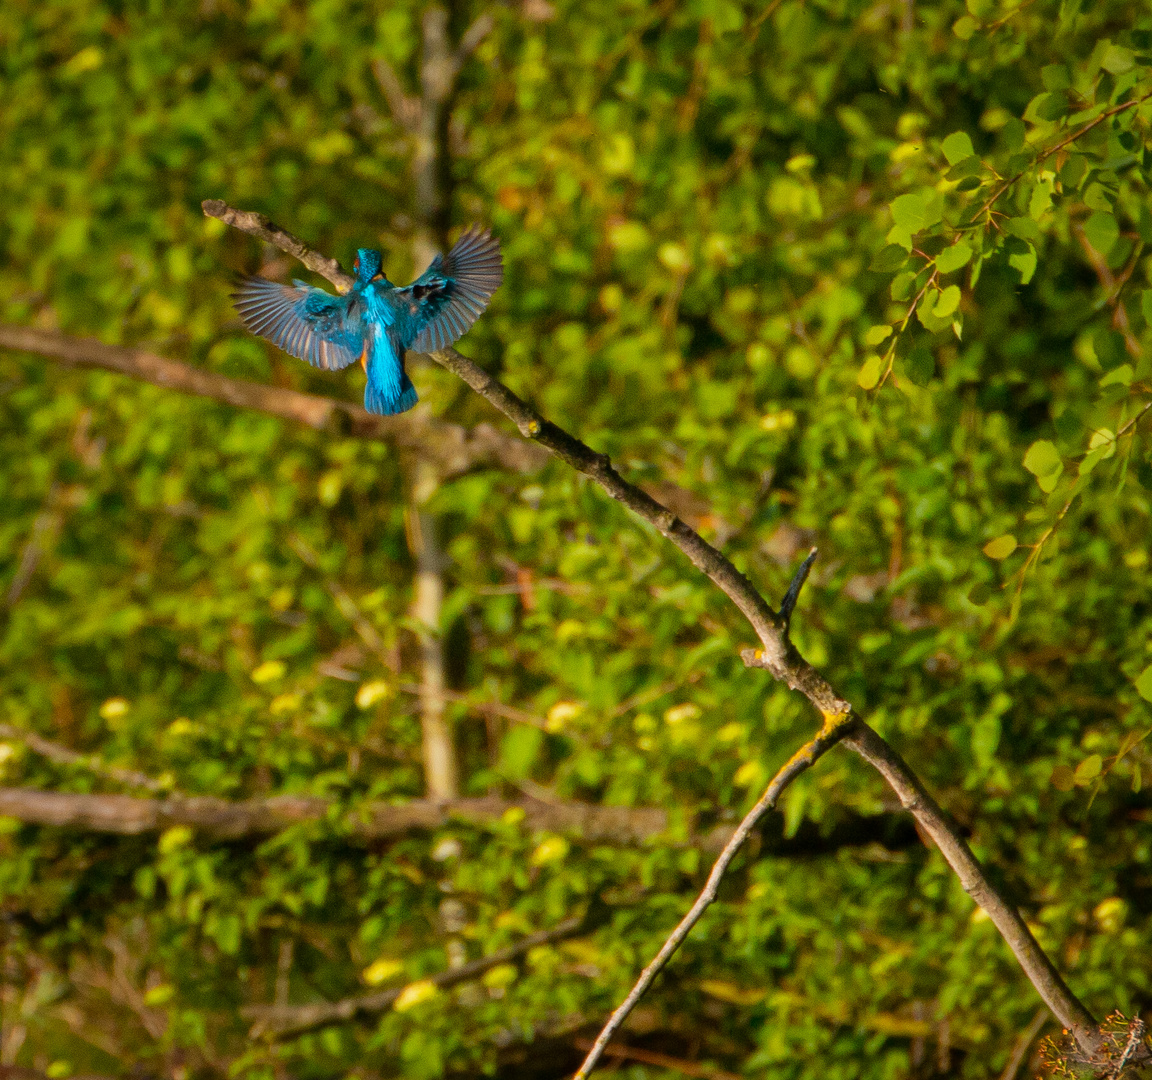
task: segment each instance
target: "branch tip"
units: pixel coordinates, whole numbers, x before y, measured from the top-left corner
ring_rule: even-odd
[[[818,549],[813,547],[804,561],[796,572],[782,600],[779,615],[785,634],[787,634],[792,614],[802,588],[806,581],[812,566],[818,554]]]

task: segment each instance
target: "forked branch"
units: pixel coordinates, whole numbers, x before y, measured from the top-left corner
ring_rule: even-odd
[[[720,551],[640,488],[622,479],[609,460],[548,420],[484,370],[452,348],[430,354],[435,361],[458,376],[515,424],[522,435],[539,443],[591,479],[675,544],[745,615],[760,640],[760,648],[743,653],[746,664],[766,668],[774,677],[804,694],[826,719],[822,732],[797,755],[812,754],[811,760],[781,777],[781,786],[764,794],[774,800],[787,783],[826,750],[821,740],[842,741],[878,770],[925,831],[931,836],[967,891],[986,912],[1009,945],[1032,984],[1059,1021],[1072,1032],[1086,1056],[1095,1061],[1104,1047],[1097,1022],[1070,990],[1017,911],[992,884],[964,839],[894,748],[852,712],[852,708],[811,665],[802,658],[787,636],[787,619],[772,609],[751,583]],[[242,215],[214,203],[205,205],[205,211],[245,230]],[[314,255],[290,235],[280,248],[294,255],[300,247],[310,256]]]

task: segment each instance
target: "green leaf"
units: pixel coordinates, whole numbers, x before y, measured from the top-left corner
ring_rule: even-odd
[[[1119,228],[1115,218],[1111,213],[1097,211],[1090,216],[1084,224],[1083,228],[1085,236],[1094,249],[1102,256],[1107,256],[1119,238]]]
[[[1049,91],[1068,90],[1071,85],[1071,75],[1067,66],[1062,64],[1053,64],[1041,68],[1041,77],[1044,87]]]
[[[1141,311],[1147,325],[1152,327],[1152,289],[1146,289],[1141,292]]]
[[[1112,44],[1106,50],[1100,60],[1100,68],[1114,75],[1121,75],[1131,70],[1135,63],[1133,50],[1118,45]]]
[[[983,606],[991,598],[992,592],[991,586],[987,583],[981,582],[972,587],[967,594],[968,601],[977,606]]]
[[[902,246],[895,244],[889,244],[878,252],[872,259],[869,269],[878,272],[891,272],[899,269],[907,259],[907,252]]]
[[[1135,681],[1135,687],[1140,696],[1146,700],[1152,703],[1152,665],[1150,665],[1139,675]]]
[[[1073,189],[1077,188],[1087,172],[1088,166],[1084,157],[1080,154],[1072,153],[1061,169],[1059,175],[1061,183],[1064,187]]]
[[[1002,560],[1010,556],[1016,549],[1018,545],[1015,535],[1006,534],[992,540],[985,544],[982,550],[988,557],[997,560]]]
[[[1038,243],[1042,235],[1036,221],[1029,217],[1013,217],[1002,225],[1008,234],[1032,243]]]
[[[951,181],[959,181],[976,176],[983,171],[984,167],[979,157],[974,155],[960,161],[945,173],[945,179]]]
[[[954,165],[967,158],[974,156],[975,152],[969,135],[964,131],[957,131],[945,138],[941,144],[941,149],[949,165]]]
[[[1062,459],[1054,443],[1047,440],[1038,440],[1029,447],[1024,457],[1023,462],[1025,468],[1038,478],[1048,476],[1061,470],[1063,466]]]
[[[879,356],[872,355],[866,359],[857,376],[857,383],[863,390],[873,390],[878,383],[881,373],[881,360]]]
[[[896,225],[912,235],[937,223],[941,219],[943,203],[939,193],[932,191],[911,193],[898,196],[890,205],[893,220]]]
[[[1097,754],[1091,754],[1078,765],[1073,774],[1074,782],[1077,786],[1086,786],[1101,774],[1103,762],[1101,755]]]
[[[1008,259],[1009,265],[1020,272],[1021,277],[1020,284],[1025,286],[1031,281],[1037,266],[1037,253],[1033,247],[1028,246],[1026,252],[1011,254]]]
[[[972,255],[972,249],[965,240],[961,240],[942,251],[936,257],[936,266],[939,272],[943,274],[951,273],[965,265],[970,259]]]
[[[1057,91],[1040,95],[1031,105],[1031,111],[1038,119],[1049,122],[1057,120],[1066,115],[1069,109],[1069,97],[1067,91]]]
[[[933,315],[937,318],[946,318],[955,312],[959,306],[961,297],[961,291],[959,285],[951,285],[940,292],[939,297],[933,308]]]
[[[980,27],[980,23],[976,19],[969,15],[964,15],[955,21],[952,28],[954,35],[962,41],[969,41]]]
[[[881,324],[870,327],[866,333],[864,339],[866,344],[870,346],[876,346],[888,338],[891,334],[893,330],[893,326],[886,324]]]
[[[890,286],[890,295],[893,300],[900,301],[907,299],[911,293],[916,274],[910,271],[906,271],[896,275]]]
[[[1107,374],[1099,380],[1099,384],[1102,388],[1116,384],[1128,386],[1134,381],[1134,370],[1131,364],[1126,363],[1119,366]]]

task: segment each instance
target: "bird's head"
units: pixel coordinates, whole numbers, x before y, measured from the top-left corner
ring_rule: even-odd
[[[365,284],[381,274],[382,261],[380,252],[375,249],[358,249],[354,262],[354,272],[359,283]]]

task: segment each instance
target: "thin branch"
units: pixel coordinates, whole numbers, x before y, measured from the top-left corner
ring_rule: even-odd
[[[896,793],[903,807],[914,815],[920,826],[934,841],[970,896],[988,915],[1014,953],[1021,967],[1043,1000],[1062,1024],[1070,1030],[1087,1054],[1096,1055],[1103,1045],[1098,1025],[1086,1008],[1071,991],[1018,912],[992,884],[964,838],[928,793],[920,780],[890,745],[866,724],[860,724],[845,736],[844,742],[878,770]]]
[[[429,354],[515,423],[522,435],[543,445],[582,474],[589,476],[610,496],[625,505],[677,546],[743,613],[760,639],[761,648],[741,652],[747,666],[764,667],[777,679],[806,696],[826,719],[840,718],[837,736],[881,773],[910,812],[935,841],[966,890],[989,915],[1041,997],[1088,1055],[1097,1056],[1104,1044],[1096,1021],[1065,983],[1020,916],[991,883],[957,828],[949,821],[917,777],[889,744],[852,712],[852,708],[811,665],[803,659],[788,638],[781,620],[751,583],[723,554],[644,491],[622,479],[609,460],[549,421],[482,368],[452,348]]]
[[[392,66],[384,58],[379,58],[372,62],[372,69],[396,122],[409,134],[414,134],[419,126],[421,104],[419,99],[405,92]]]
[[[646,967],[632,989],[604,1026],[573,1080],[586,1080],[603,1054],[611,1039],[716,897],[720,883],[731,862],[757,823],[775,804],[780,795],[793,780],[812,765],[855,727],[858,721],[849,713],[827,716],[820,732],[794,755],[774,776],[760,799],[742,821],[716,861],[705,885],[694,904],[665,942],[656,956]]]
[[[471,430],[430,418],[419,410],[392,417],[377,416],[352,403],[278,387],[230,378],[140,349],[108,345],[94,339],[82,338],[21,326],[0,323],[0,348],[37,354],[75,366],[107,370],[182,393],[208,398],[237,408],[250,409],[341,436],[388,443],[436,463],[449,476],[459,475],[476,467],[494,464],[522,472],[538,469],[546,458],[541,452],[482,423]]]
[[[804,561],[796,572],[782,600],[779,615],[781,621],[787,633],[793,611],[801,590],[808,577],[811,568],[818,554],[817,548],[813,547]]]
[[[242,1015],[255,1021],[249,1033],[251,1038],[273,1037],[280,1038],[301,1033],[323,1025],[348,1021],[358,1016],[378,1014],[391,1008],[405,988],[401,986],[378,992],[354,996],[335,1002],[325,1002],[299,1006],[251,1006],[241,1010]],[[589,929],[586,917],[570,917],[551,929],[529,935],[513,945],[482,958],[431,976],[426,980],[440,989],[446,989],[475,979],[494,967],[520,959],[536,947],[573,937]]]
[[[687,1076],[698,1077],[702,1080],[744,1080],[742,1076],[721,1069],[713,1068],[658,1052],[630,1046],[610,1046],[604,1052],[604,1056],[625,1060],[631,1060],[671,1070]],[[577,1049],[588,1051],[593,1044],[588,1039],[577,1039],[574,1043]]]
[[[990,210],[1002,195],[1020,180],[1029,170],[1079,139],[1107,119],[1122,112],[1137,107],[1152,97],[1152,90],[1143,96],[1110,108],[1072,134],[1040,153],[1030,165],[1002,183],[977,212],[972,219],[973,224]]]
[[[279,227],[263,214],[231,208],[221,200],[204,200],[201,205],[206,216],[213,217],[243,232],[256,237],[294,257],[311,271],[327,279],[342,293],[349,291],[355,283],[355,278],[343,272],[337,260],[326,257],[311,249],[299,239]]]
[[[0,737],[21,742],[34,752],[59,764],[79,766],[91,772],[127,786],[145,789],[157,793],[164,791],[164,786],[154,779],[136,770],[126,769],[104,763],[99,754],[84,754],[45,739],[31,732],[0,723]]]
[[[462,36],[455,52],[455,57],[458,70],[465,60],[472,55],[483,41],[494,28],[495,22],[490,13],[483,13],[475,19]]]
[[[1019,1035],[999,1080],[1016,1080],[1017,1075],[1030,1047],[1045,1025],[1049,1020],[1051,1013],[1045,1008],[1040,1008],[1035,1014],[1025,1030]]]

